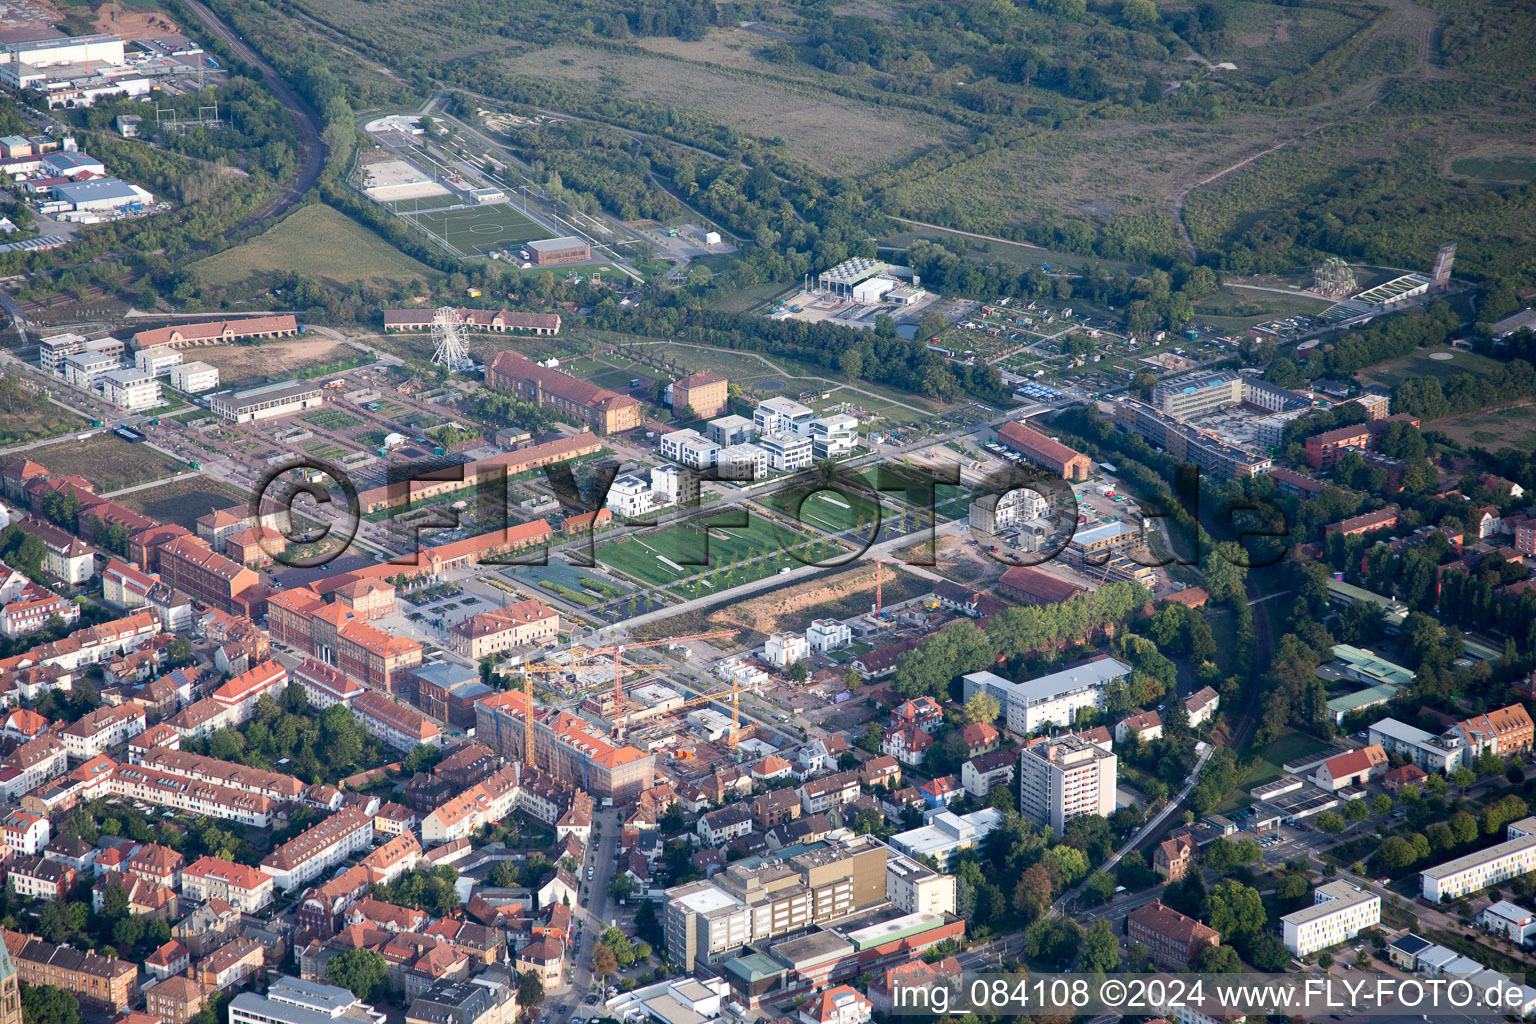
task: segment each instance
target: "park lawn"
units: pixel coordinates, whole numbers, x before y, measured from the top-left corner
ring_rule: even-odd
[[[214,286],[229,285],[265,275],[296,273],[304,277],[346,286],[358,282],[378,285],[407,284],[415,279],[428,280],[439,277],[440,273],[401,252],[383,238],[334,209],[313,202],[298,209],[269,230],[229,249],[191,264],[192,271],[203,284]]]
[[[111,433],[96,433],[84,441],[70,440],[34,449],[28,453],[29,457],[46,467],[56,477],[77,475],[92,483],[97,494],[107,494],[120,489],[165,478],[188,468],[185,464],[171,458],[144,444],[131,443]]]
[[[1297,731],[1290,731],[1280,736],[1266,747],[1260,755],[1260,759],[1240,786],[1244,790],[1278,779],[1283,774],[1282,765],[1303,756],[1325,749],[1327,744],[1316,738]]]
[[[214,510],[249,504],[253,496],[234,486],[204,475],[183,478],[158,486],[135,491],[119,499],[122,504],[160,522],[175,524],[194,531],[197,518]]]
[[[866,527],[879,521],[881,513],[877,504],[861,489],[850,489],[844,490],[820,489],[809,491],[791,489],[779,491],[763,499],[764,503],[784,513],[802,525],[830,533],[839,533],[849,530]]]
[[[1485,375],[1501,366],[1500,362],[1476,353],[1452,350],[1449,346],[1439,346],[1432,349],[1415,351],[1404,356],[1357,371],[1362,383],[1394,387],[1410,379],[1432,377],[1443,382],[1460,374]],[[1450,359],[1437,359],[1432,357],[1439,354],[1450,354]]]
[[[805,561],[821,561],[835,556],[842,548],[781,527],[763,518],[749,515],[746,527],[721,526],[729,517],[714,517],[714,525],[705,532],[709,519],[701,520],[699,527],[681,526],[604,545],[596,551],[599,562],[655,587],[671,587],[704,573],[720,586],[728,574],[731,586],[765,577],[785,567],[798,568]],[[702,596],[715,588],[696,581],[674,589],[685,596]],[[801,560],[791,555],[790,550],[799,551]]]

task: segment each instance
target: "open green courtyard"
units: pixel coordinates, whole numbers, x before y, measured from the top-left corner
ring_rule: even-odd
[[[782,570],[836,558],[844,549],[830,541],[815,539],[749,514],[745,526],[736,526],[731,515],[701,519],[696,525],[678,526],[600,546],[595,557],[603,564],[641,582],[690,598],[701,596],[767,577]]]

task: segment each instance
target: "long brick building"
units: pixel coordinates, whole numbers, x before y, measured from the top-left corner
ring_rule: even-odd
[[[497,480],[503,473],[507,477],[599,452],[602,448],[598,438],[589,431],[576,435],[449,467],[436,475],[445,478],[412,480],[363,491],[359,496],[359,505],[364,515],[390,508],[400,507],[450,494]]]
[[[524,331],[538,335],[555,335],[560,331],[561,320],[558,314],[525,312],[521,311],[477,309],[462,307],[456,310],[463,325],[468,328],[499,333]],[[384,310],[383,325],[385,331],[429,331],[436,312],[435,308]]]
[[[291,314],[182,324],[169,327],[136,332],[132,343],[137,350],[161,346],[177,349],[195,346],[229,344],[246,338],[291,336],[299,333],[295,317]]]
[[[510,392],[518,398],[575,418],[599,434],[611,434],[639,427],[643,418],[643,408],[638,400],[582,381],[553,369],[540,366],[517,352],[501,351],[486,366],[485,379],[487,386]]]
[[[1086,480],[1091,471],[1092,463],[1088,457],[1018,422],[1010,421],[997,430],[998,442],[1011,449],[1033,464],[1048,470],[1068,480]]]
[[[394,693],[399,688],[406,672],[421,663],[422,647],[415,641],[387,633],[362,620],[344,605],[324,602],[315,592],[306,588],[297,588],[276,594],[268,603],[268,627],[272,638],[290,645],[324,664],[337,668],[368,686]]]
[[[17,969],[21,982],[31,986],[50,985],[72,993],[84,1004],[92,1008],[120,1013],[129,1009],[136,1000],[137,966],[126,961],[104,957],[92,952],[82,952],[66,945],[55,945],[25,933],[4,930],[3,937],[6,948]]]
[[[166,584],[182,591],[197,600],[226,612],[255,619],[259,617],[268,592],[260,585],[257,573],[212,550],[207,542],[193,536],[181,536],[161,545],[158,551],[159,573]]]

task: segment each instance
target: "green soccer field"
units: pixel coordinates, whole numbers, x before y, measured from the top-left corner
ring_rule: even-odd
[[[433,212],[403,213],[405,219],[426,233],[441,247],[453,255],[461,257],[483,256],[492,251],[513,248],[526,241],[551,237],[548,232],[508,203]]]
[[[764,502],[798,520],[801,524],[828,533],[840,533],[847,530],[866,527],[878,522],[882,516],[878,505],[863,491],[850,486],[847,490],[836,489],[835,485],[830,489],[818,489],[813,491],[785,490],[765,498]]]

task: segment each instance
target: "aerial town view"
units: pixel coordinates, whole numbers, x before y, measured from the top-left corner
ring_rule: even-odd
[[[584,0],[0,0],[0,1024],[898,1024],[1345,1024],[1494,1024],[1536,1012],[1536,0]]]

